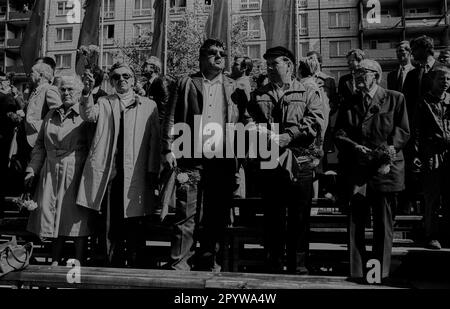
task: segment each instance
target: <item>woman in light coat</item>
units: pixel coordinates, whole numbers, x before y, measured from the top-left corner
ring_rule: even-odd
[[[143,243],[141,226],[143,217],[151,214],[154,204],[154,189],[157,185],[157,178],[160,166],[160,135],[158,109],[155,102],[147,98],[137,95],[133,89],[135,83],[134,72],[129,66],[123,63],[115,63],[110,70],[110,81],[117,94],[100,98],[95,105],[93,93],[83,93],[82,102],[80,109],[81,115],[88,122],[96,123],[97,127],[84,171],[77,200],[78,204],[97,211],[102,211],[101,206],[103,197],[108,199],[107,208],[108,218],[107,227],[109,240],[108,247],[108,260],[114,266],[135,266],[138,247]]]
[[[45,117],[34,148],[32,152],[31,159],[26,171],[25,182],[27,186],[31,185],[35,177],[39,177],[38,183],[35,194],[35,200],[39,207],[30,214],[27,230],[43,238],[49,238],[54,239],[52,255],[52,265],[59,265],[63,246],[66,237],[74,237],[76,258],[82,264],[86,239],[92,232],[92,221],[96,213],[89,209],[76,205],[76,198],[83,168],[87,157],[94,128],[92,124],[83,121],[80,116],[79,101],[83,87],[81,80],[75,76],[63,76],[59,87],[62,103],[60,107],[51,110]]]

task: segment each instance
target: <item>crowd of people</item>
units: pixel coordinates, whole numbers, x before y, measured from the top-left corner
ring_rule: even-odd
[[[322,56],[313,50],[297,62],[292,52],[281,46],[268,49],[264,55],[267,66],[267,75],[252,76],[253,63],[248,57],[236,56],[230,74],[225,74],[226,49],[222,42],[208,38],[199,50],[199,72],[175,80],[161,74],[161,61],[153,56],[147,59],[138,75],[124,62],[115,63],[109,70],[109,80],[114,90],[110,95],[101,89],[104,73],[97,67],[87,68],[83,76],[55,76],[55,61],[49,57],[37,59],[29,77],[31,88],[22,94],[13,86],[5,74],[0,74],[1,199],[13,192],[10,170],[23,171],[23,190],[31,192],[38,208],[30,213],[27,230],[41,238],[53,240],[52,264],[61,263],[64,242],[69,238],[74,239],[77,259],[84,265],[87,237],[104,234],[106,264],[116,267],[139,267],[139,251],[145,244],[145,219],[161,207],[167,207],[175,194],[171,252],[164,269],[221,271],[220,251],[225,229],[230,219],[230,206],[233,198],[244,197],[251,180],[257,179],[258,189],[264,208],[264,239],[266,271],[272,273],[308,274],[309,226],[312,199],[318,195],[317,179],[327,168],[327,153],[338,150],[339,162],[337,195],[348,216],[350,277],[365,278],[367,261],[371,256],[381,262],[383,279],[389,277],[395,214],[417,210],[417,192],[423,191],[426,247],[441,249],[440,239],[449,240],[449,235],[439,235],[440,216],[450,217],[450,198],[446,187],[450,181],[450,83],[449,52],[444,52],[435,60],[432,38],[422,36],[410,41],[401,41],[397,46],[398,68],[387,75],[387,90],[381,86],[382,70],[378,62],[366,58],[362,49],[348,51],[347,60],[350,73],[341,77],[337,87],[334,79],[321,71]],[[229,123],[242,124],[259,132],[279,149],[278,165],[271,169],[256,168],[245,159],[207,155],[224,146],[227,132],[213,133],[203,129],[212,123],[223,128]],[[199,137],[190,139],[181,156],[173,150],[182,133],[174,131],[175,124],[183,124]],[[372,254],[366,253],[365,229],[369,208],[373,217],[374,240]],[[204,147],[212,140],[216,149]],[[203,156],[195,156],[196,149],[200,149]]]

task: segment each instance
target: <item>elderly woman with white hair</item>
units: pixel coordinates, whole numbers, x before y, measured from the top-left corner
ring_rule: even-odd
[[[133,89],[135,85],[135,75],[131,67],[124,63],[119,62],[113,65],[110,70],[110,81],[116,93],[99,99],[95,105],[92,92],[84,92],[80,109],[81,115],[86,121],[98,124],[94,137],[88,160],[83,173],[77,203],[90,209],[101,211],[102,200],[107,198],[108,238],[110,242],[108,248],[108,258],[112,266],[136,266],[138,247],[145,244],[141,229],[144,217],[150,215],[155,205],[154,190],[157,185],[157,178],[160,166],[160,135],[158,109],[154,101],[136,94]]]
[[[83,263],[84,250],[87,237],[93,232],[92,221],[96,213],[89,209],[76,205],[76,199],[81,177],[95,127],[82,119],[80,115],[79,105],[83,84],[77,76],[62,76],[59,88],[62,103],[60,107],[51,110],[45,117],[31,156],[31,161],[26,169],[25,184],[31,187],[35,178],[39,178],[34,199],[39,207],[30,213],[27,230],[37,235],[41,238],[49,238],[55,240],[52,252],[52,265],[59,265],[62,251],[66,236],[73,238],[75,243],[75,258]]]
[[[350,271],[351,277],[363,280],[367,272],[366,265],[368,258],[365,245],[365,226],[368,210],[372,206],[374,236],[372,255],[381,263],[381,272],[379,277],[384,279],[389,276],[393,235],[394,216],[398,193],[404,190],[405,163],[403,154],[403,150],[410,136],[410,131],[405,99],[402,93],[382,88],[380,84],[382,73],[380,65],[374,60],[365,59],[361,61],[354,73],[356,86],[360,91],[344,102],[339,112],[336,127],[336,145],[339,150],[339,160],[343,181],[346,181],[348,202],[350,207],[349,234]]]

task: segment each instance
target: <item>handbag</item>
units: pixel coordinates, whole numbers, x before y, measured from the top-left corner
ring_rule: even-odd
[[[11,241],[0,245],[0,277],[10,272],[24,269],[29,265],[29,261],[32,254],[33,248],[33,244],[34,243],[30,242],[22,246],[17,244],[16,237],[13,237]]]

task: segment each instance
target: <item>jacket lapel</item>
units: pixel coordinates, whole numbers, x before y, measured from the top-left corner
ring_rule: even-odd
[[[232,123],[233,118],[234,114],[233,109],[233,102],[231,97],[233,93],[234,87],[234,81],[229,78],[224,76],[223,80],[223,84],[225,97],[224,111],[226,114],[225,113],[226,122],[231,123]]]
[[[115,95],[111,97],[110,102],[112,110],[112,112],[114,120],[114,129],[115,141],[117,142],[118,135],[120,126],[120,103],[119,99],[117,95]]]
[[[379,113],[380,113],[382,107],[384,103],[386,92],[382,87],[378,86],[378,88],[371,102],[365,115],[364,122],[367,121],[375,115]],[[379,109],[374,109],[373,107],[375,106],[378,105]]]

